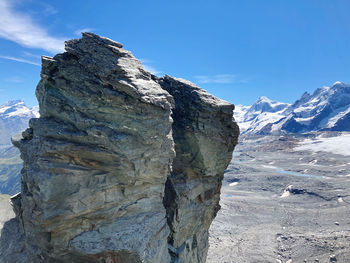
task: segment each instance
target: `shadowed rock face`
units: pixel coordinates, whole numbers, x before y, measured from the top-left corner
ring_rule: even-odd
[[[205,262],[208,248],[208,230],[212,221],[220,208],[219,204],[221,183],[226,168],[232,158],[232,151],[237,142],[239,131],[236,123],[232,121],[232,114],[234,106],[211,95],[187,81],[166,76],[158,80],[161,86],[173,96],[175,103],[172,116],[174,120],[173,127],[173,137],[175,144],[176,157],[174,158],[172,172],[168,178],[166,185],[164,202],[167,210],[167,217],[171,232],[169,239],[169,246],[173,262]]]
[[[13,200],[15,213],[24,245],[26,258],[36,262],[205,262],[208,245],[208,229],[219,208],[219,195],[223,173],[231,158],[232,150],[237,141],[238,129],[232,118],[233,105],[218,99],[188,82],[167,76],[159,79],[144,70],[139,62],[117,42],[89,33],[84,33],[81,39],[66,42],[66,52],[53,58],[43,57],[41,78],[36,93],[40,108],[40,118],[31,120],[27,130],[12,142],[20,149],[24,165],[22,172],[22,193]],[[0,256],[12,258],[8,248],[4,254],[0,241]]]

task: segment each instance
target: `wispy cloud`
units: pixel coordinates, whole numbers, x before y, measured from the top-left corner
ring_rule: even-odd
[[[144,68],[144,69],[148,71],[154,75],[161,75],[162,73],[163,72],[157,69],[152,65],[149,64],[154,63],[154,61],[149,59],[143,58],[139,60],[141,61]]]
[[[92,28],[86,27],[88,28],[83,28],[75,31],[74,34],[78,36],[81,36],[81,33],[86,32],[91,32],[95,29],[93,28]]]
[[[16,57],[8,56],[0,55],[1,60],[2,59],[5,59],[19,62],[33,65],[37,66],[41,66],[40,63],[39,63],[25,59]]]
[[[51,36],[49,34],[45,28],[35,23],[31,17],[25,14],[14,11],[13,6],[9,3],[13,3],[13,1],[7,0],[0,0],[0,37],[13,41],[23,46],[31,48],[40,48],[53,53],[62,52],[64,45],[64,39]]]
[[[247,80],[239,77],[238,75],[232,74],[219,74],[210,76],[202,75],[198,75],[193,77],[200,83],[217,83],[221,84],[238,83],[243,83],[247,82]]]
[[[43,7],[43,11],[42,13],[46,16],[50,16],[55,14],[59,12],[52,6],[46,3],[41,3],[42,7]]]
[[[38,59],[42,58],[41,57],[41,55],[39,54],[34,54],[30,52],[26,51],[23,51],[22,54],[26,57]]]
[[[138,59],[144,64],[149,64],[154,63],[154,61],[150,59],[144,58],[140,58],[142,59]]]
[[[162,72],[158,70],[152,66],[143,64],[143,66],[145,69],[146,70],[153,74],[154,75],[160,75]]]
[[[14,76],[12,77],[8,77],[4,79],[6,82],[17,83],[21,83],[22,81],[22,79],[18,76]]]

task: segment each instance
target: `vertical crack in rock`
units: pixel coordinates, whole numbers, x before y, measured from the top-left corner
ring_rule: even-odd
[[[220,189],[224,171],[229,162],[239,131],[232,117],[234,106],[211,95],[188,82],[170,77],[157,78],[144,70],[140,62],[136,59],[117,42],[89,33],[83,33],[83,38],[66,41],[66,52],[51,58],[43,56],[41,78],[36,91],[40,109],[40,118],[32,119],[27,130],[13,138],[13,144],[20,149],[24,165],[22,171],[22,192],[12,199],[16,218],[7,224],[0,241],[0,256],[6,262],[101,262],[130,263],[205,262],[208,245],[208,229],[219,208]],[[17,241],[21,249],[13,248]],[[3,239],[13,236],[10,241]]]
[[[166,76],[158,80],[163,89],[167,90],[173,97],[175,101],[175,105],[172,116],[174,121],[173,126],[173,136],[175,144],[176,157],[173,162],[172,171],[166,183],[164,203],[167,210],[167,219],[171,232],[168,238],[170,254],[173,262],[205,262],[208,248],[208,230],[212,221],[220,208],[219,204],[221,183],[226,168],[232,158],[232,152],[237,142],[239,132],[238,127],[232,118],[234,106],[209,94],[188,81]]]

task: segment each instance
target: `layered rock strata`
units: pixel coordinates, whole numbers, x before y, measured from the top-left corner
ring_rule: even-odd
[[[117,42],[89,33],[83,33],[83,38],[66,42],[66,52],[51,58],[43,56],[41,78],[36,91],[40,109],[40,118],[32,119],[27,130],[12,141],[20,150],[24,165],[22,172],[22,193],[13,200],[16,218],[25,248],[23,252],[30,262],[204,262],[208,245],[208,229],[219,208],[219,195],[223,173],[231,158],[233,148],[237,141],[238,129],[232,118],[233,105],[218,99],[188,82],[170,77],[158,78],[145,71],[140,62],[136,59]],[[11,263],[11,253],[0,251],[5,261]]]

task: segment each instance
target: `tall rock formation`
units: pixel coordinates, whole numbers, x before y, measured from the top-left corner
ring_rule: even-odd
[[[36,91],[40,109],[40,118],[32,119],[27,130],[12,141],[20,150],[24,165],[22,172],[22,193],[13,199],[16,220],[24,247],[21,252],[31,262],[165,262],[205,262],[208,245],[208,229],[219,208],[219,195],[223,173],[231,158],[232,150],[237,142],[238,128],[232,117],[233,105],[218,99],[188,82],[170,77],[158,78],[145,71],[140,62],[136,59],[117,42],[89,33],[83,33],[82,39],[66,41],[66,52],[51,58],[43,56],[41,78]],[[11,247],[0,239],[0,257],[6,262],[13,262],[10,257],[19,259],[18,249],[11,254]]]
[[[188,81],[165,76],[159,80],[160,85],[174,97],[175,103],[172,116],[174,120],[173,127],[173,136],[175,144],[176,157],[174,158],[172,171],[167,181],[165,195],[165,204],[167,211],[168,222],[171,232],[169,239],[169,249],[173,262],[205,262],[208,248],[208,232],[210,225],[220,208],[219,204],[221,183],[226,168],[232,158],[232,153],[239,132],[238,127],[232,120],[232,114],[234,106],[209,94]]]

